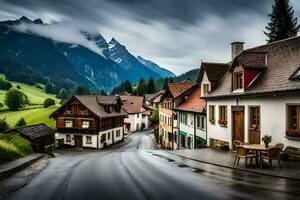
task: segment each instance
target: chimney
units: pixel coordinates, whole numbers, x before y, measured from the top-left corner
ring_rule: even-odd
[[[232,60],[241,53],[244,49],[244,42],[234,42],[232,43],[231,44],[231,54]]]

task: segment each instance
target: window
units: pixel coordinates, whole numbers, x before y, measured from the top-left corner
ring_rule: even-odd
[[[112,134],[108,133],[107,135],[107,139],[110,140],[110,135]]]
[[[226,126],[227,124],[227,106],[219,106],[219,121],[218,121],[220,125],[222,125]]]
[[[187,114],[185,113],[181,113],[180,123],[181,121],[181,123],[186,125],[187,123]]]
[[[137,115],[137,118],[141,117],[140,116],[139,112]]]
[[[89,128],[90,126],[90,121],[82,121],[82,128]]]
[[[250,128],[259,129],[260,125],[260,107],[256,106],[252,106],[254,107],[250,107],[249,110],[250,118],[249,116],[250,122]]]
[[[116,137],[120,137],[120,130],[117,130],[116,133]]]
[[[73,120],[65,120],[65,127],[73,127]]]
[[[201,119],[201,127],[199,127],[203,130],[205,130],[205,123],[206,125],[205,117],[202,116]]]
[[[215,124],[215,106],[211,106],[213,105],[209,106],[209,119],[210,123]]]
[[[86,136],[86,144],[92,144],[92,141],[91,136]]]
[[[209,84],[203,84],[203,95],[207,95],[209,92]]]
[[[206,124],[205,117],[203,116],[199,116],[199,114],[196,118],[196,127],[199,129],[205,130],[205,122]]]
[[[243,72],[236,72],[234,73],[233,82],[233,90],[243,89]]]
[[[106,134],[105,133],[101,135],[101,143],[104,143],[106,140]]]
[[[287,114],[288,118],[288,127],[286,128],[296,130],[300,130],[300,105],[289,105],[288,108],[288,116]]]
[[[66,142],[71,142],[71,135],[67,134],[66,137]]]

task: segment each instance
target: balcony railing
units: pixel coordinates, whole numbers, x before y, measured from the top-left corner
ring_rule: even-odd
[[[96,129],[94,128],[89,128],[73,127],[58,127],[56,128],[58,132],[65,133],[75,133],[90,134],[96,133]]]

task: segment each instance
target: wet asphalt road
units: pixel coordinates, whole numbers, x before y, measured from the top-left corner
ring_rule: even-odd
[[[300,199],[300,182],[283,179],[267,177],[214,166],[185,159],[169,154],[163,151],[155,150],[155,145],[153,142],[153,135],[146,131],[131,134],[125,141],[125,142],[105,151],[72,151],[60,152],[59,156],[50,160],[48,166],[31,180],[28,185],[18,191],[6,197],[9,199],[33,200],[62,199],[70,200],[83,199],[127,199],[131,200],[138,199],[183,199],[187,200],[194,199]]]

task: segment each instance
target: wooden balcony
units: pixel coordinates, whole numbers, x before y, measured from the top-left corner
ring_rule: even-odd
[[[56,130],[57,128],[57,132],[64,133],[74,133],[89,134],[97,134],[97,130],[94,128],[89,128],[73,127],[57,127]]]

